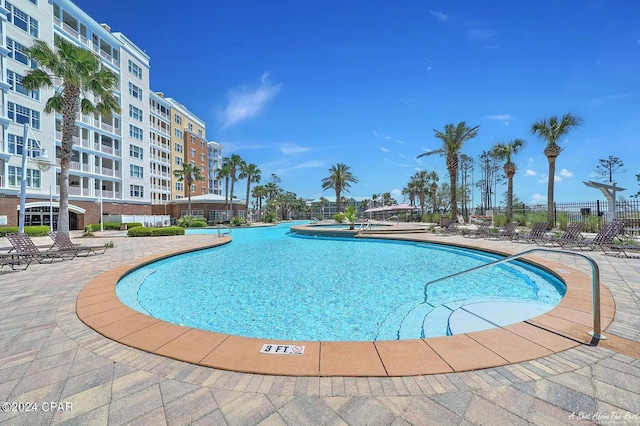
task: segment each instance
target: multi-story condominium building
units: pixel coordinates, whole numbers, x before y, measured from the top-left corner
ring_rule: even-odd
[[[151,200],[152,204],[164,204],[172,199],[171,195],[172,191],[172,176],[171,153],[172,146],[171,139],[171,127],[170,104],[165,100],[162,92],[155,93],[151,92],[149,97],[150,109],[150,138],[151,150],[149,158],[150,160],[150,169],[149,167]]]
[[[172,194],[172,199],[179,199],[186,196],[187,190],[191,192],[191,195],[200,195],[208,193],[208,184],[207,180],[208,172],[208,151],[205,130],[205,123],[183,105],[171,98],[165,98],[170,106],[171,128],[172,128],[171,137],[171,156],[173,160],[172,165],[173,170],[180,169],[184,161],[200,168],[205,181],[195,181],[191,188],[184,188],[184,182],[179,182],[175,176],[173,177]]]
[[[222,152],[223,146],[215,141],[211,141],[208,143],[209,147],[209,169],[208,178],[209,194],[223,195],[223,188],[220,180],[217,175],[218,171],[222,165]]]
[[[70,229],[81,229],[86,224],[100,222],[100,206],[105,214],[151,214],[153,204],[162,204],[186,194],[171,172],[186,160],[201,167],[205,181],[196,184],[191,193],[196,196],[210,191],[208,148],[205,136],[205,123],[176,101],[149,90],[149,56],[122,33],[112,32],[108,25],[98,23],[69,0],[0,0],[0,143],[0,224],[17,225],[21,182],[24,129],[28,124],[26,180],[27,184],[25,218],[26,225],[49,224],[49,212],[53,209],[53,222],[57,222],[60,166],[59,155],[62,115],[43,112],[46,101],[54,94],[52,89],[29,91],[20,84],[27,70],[38,67],[24,52],[38,38],[53,47],[54,39],[60,37],[93,52],[101,59],[101,66],[118,75],[118,85],[115,94],[119,101],[120,112],[109,117],[96,114],[79,114],[69,175]],[[48,171],[39,169],[34,158],[41,154],[41,148],[47,150],[52,163]]]

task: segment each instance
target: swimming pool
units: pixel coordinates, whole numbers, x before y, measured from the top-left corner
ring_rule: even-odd
[[[248,337],[289,340],[329,341],[346,340],[362,341],[408,339],[438,336],[501,325],[501,321],[517,322],[552,309],[565,294],[564,284],[552,275],[523,263],[494,266],[468,275],[465,280],[448,280],[429,286],[425,300],[425,282],[492,261],[495,256],[480,252],[447,246],[400,241],[296,236],[289,233],[290,222],[275,227],[232,230],[233,242],[224,246],[165,259],[135,270],[121,279],[116,290],[119,298],[132,308],[163,320],[195,328]],[[516,314],[500,321],[482,312],[495,311],[497,306],[505,306]],[[193,233],[218,232],[198,230]]]

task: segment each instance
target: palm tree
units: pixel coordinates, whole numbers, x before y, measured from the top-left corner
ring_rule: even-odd
[[[201,170],[197,166],[182,162],[182,168],[174,170],[174,175],[179,182],[184,182],[184,187],[185,193],[188,197],[188,216],[191,216],[191,187],[194,181],[200,181],[204,180],[204,176],[202,175]]]
[[[252,163],[248,164],[244,161],[240,166],[240,170],[239,179],[247,179],[246,201],[245,206],[246,210],[249,211],[250,187],[251,183],[259,183],[261,179],[261,171],[258,166]]]
[[[357,183],[358,179],[349,171],[350,167],[339,162],[338,164],[334,165],[329,169],[330,175],[322,180],[322,186],[323,190],[334,188],[336,196],[336,211],[337,213],[341,212],[341,192],[344,191],[349,192],[347,188],[349,188],[351,183]]]
[[[494,146],[492,150],[495,157],[501,160],[505,160],[505,163],[503,167],[505,174],[508,180],[507,195],[507,209],[506,214],[508,223],[512,220],[513,214],[513,178],[517,170],[516,164],[511,161],[512,155],[517,154],[524,146],[526,142],[522,139],[513,139],[509,144],[499,143]]]
[[[550,228],[555,225],[555,220],[553,207],[554,205],[554,189],[555,167],[556,160],[563,149],[558,145],[561,138],[574,128],[580,125],[583,121],[579,116],[575,116],[570,113],[565,113],[559,121],[557,116],[551,116],[548,120],[545,119],[534,122],[531,127],[531,132],[547,143],[544,153],[548,160],[549,165],[548,184],[548,198],[547,221]]]
[[[467,127],[465,122],[460,122],[456,127],[452,124],[445,125],[445,131],[441,132],[434,129],[435,136],[443,142],[443,146],[439,149],[426,152],[417,156],[417,158],[434,154],[440,154],[446,157],[446,164],[450,177],[451,209],[451,215],[454,220],[457,218],[457,174],[459,163],[459,153],[464,143],[465,142],[477,136],[478,132],[479,126],[471,128]]]
[[[39,68],[26,72],[21,84],[28,90],[47,88],[55,89],[54,95],[47,100],[44,110],[47,113],[56,112],[62,114],[62,138],[60,150],[60,191],[59,210],[57,231],[69,235],[69,212],[68,207],[70,162],[73,151],[73,139],[76,129],[76,121],[79,110],[84,114],[97,113],[107,117],[120,112],[118,100],[114,93],[118,85],[118,76],[101,65],[99,57],[88,50],[73,44],[60,37],[54,40],[55,51],[51,49],[47,43],[41,40],[35,40],[32,46],[27,49],[26,53],[39,64]],[[88,99],[86,95],[92,95],[100,101],[95,104]]]
[[[251,191],[251,195],[255,198],[255,200],[258,210],[258,220],[262,220],[261,212],[263,199],[267,196],[267,193],[264,185],[255,185]]]
[[[225,205],[227,209],[229,204],[229,184],[231,169],[229,162],[229,157],[223,159],[221,166],[216,172],[217,176],[217,179],[225,179]],[[225,215],[225,219],[230,219],[227,217],[228,211]]]
[[[231,183],[229,206],[229,211],[230,209],[233,218],[234,214],[232,207],[234,192],[234,185],[238,178],[237,174],[240,169],[246,164],[244,160],[237,154],[233,154],[228,160],[229,166],[230,167],[229,172],[229,176]]]

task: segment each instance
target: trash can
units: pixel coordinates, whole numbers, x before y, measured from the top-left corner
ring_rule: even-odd
[[[440,226],[444,228],[449,226],[451,222],[451,220],[450,218],[445,216],[441,216],[440,219]]]
[[[128,228],[126,223],[121,223],[120,228],[121,231],[126,231]]]

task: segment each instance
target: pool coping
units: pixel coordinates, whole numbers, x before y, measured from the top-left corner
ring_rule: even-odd
[[[280,341],[244,337],[200,330],[165,322],[138,312],[123,304],[116,295],[115,288],[120,278],[133,270],[157,260],[185,253],[214,247],[231,242],[231,238],[227,236],[205,245],[195,246],[187,250],[173,250],[136,260],[102,273],[89,282],[79,293],[76,302],[76,314],[80,320],[100,334],[122,344],[148,352],[197,365],[246,373],[293,376],[407,376],[469,371],[518,363],[549,355],[581,345],[593,344],[588,332],[593,328],[591,277],[566,265],[531,256],[524,258],[551,272],[565,282],[567,289],[565,296],[556,307],[544,314],[509,326],[444,337],[404,340],[363,342]],[[601,285],[601,323],[604,331],[613,320],[615,305],[612,295],[605,285]],[[304,355],[282,355],[259,353],[264,344],[283,345],[305,345]],[[403,240],[440,243],[507,255],[516,254],[506,251],[498,251],[461,244],[420,240],[404,237],[392,236]]]

